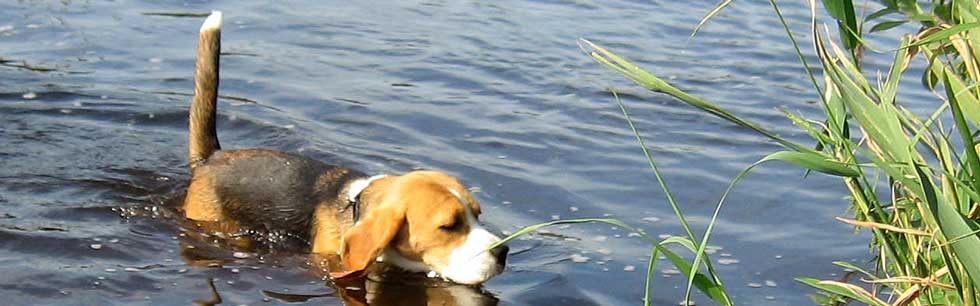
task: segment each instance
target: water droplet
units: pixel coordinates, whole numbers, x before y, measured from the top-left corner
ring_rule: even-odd
[[[235,252],[231,255],[233,255],[233,257],[240,259],[245,259],[250,257],[251,256],[247,253],[243,252]]]
[[[103,245],[101,244],[92,244],[91,243],[90,248],[94,250],[98,250],[102,249]]]
[[[759,283],[747,283],[748,287],[755,288],[761,288],[763,285]]]
[[[765,283],[766,286],[771,287],[777,287],[777,283],[774,281],[770,280],[766,280]]]
[[[626,265],[625,267],[624,265],[623,271],[628,272],[632,272],[636,271],[636,267],[632,265]]]
[[[22,95],[23,100],[24,99],[27,100],[31,100],[37,98],[37,94],[33,92],[28,92]]]

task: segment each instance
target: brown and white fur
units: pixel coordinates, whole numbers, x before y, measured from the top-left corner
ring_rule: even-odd
[[[307,238],[313,253],[339,256],[345,270],[331,273],[333,277],[357,276],[374,262],[381,261],[412,271],[434,273],[454,282],[465,284],[479,284],[500,273],[506,260],[507,246],[486,250],[501,239],[484,229],[478,219],[482,208],[456,178],[438,171],[413,171],[401,175],[369,176],[352,169],[330,165],[298,155],[262,149],[220,150],[215,123],[218,82],[221,12],[213,12],[201,27],[196,62],[195,91],[189,116],[189,160],[192,176],[183,207],[186,218],[198,221],[223,224],[226,229],[248,228],[283,232]]]

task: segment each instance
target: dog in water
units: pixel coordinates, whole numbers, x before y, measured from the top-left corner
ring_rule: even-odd
[[[223,224],[226,229],[257,229],[289,233],[309,241],[311,253],[339,256],[344,270],[329,273],[334,279],[358,276],[374,262],[381,261],[406,270],[434,274],[460,284],[479,284],[500,273],[504,268],[508,247],[502,246],[487,250],[501,238],[484,229],[478,218],[482,209],[457,178],[438,171],[413,171],[399,175],[369,175],[346,167],[330,165],[302,156],[266,149],[220,150],[215,121],[218,94],[221,12],[213,12],[200,28],[195,75],[195,91],[189,115],[189,163],[192,176],[182,208],[185,216],[191,220]]]

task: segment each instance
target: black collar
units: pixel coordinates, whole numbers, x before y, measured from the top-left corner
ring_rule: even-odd
[[[356,180],[349,185],[346,193],[348,202],[344,209],[345,210],[350,209],[352,212],[352,218],[355,223],[360,220],[360,207],[361,197],[363,193],[370,185],[374,181],[388,176],[382,174]]]
[[[353,222],[359,221],[360,217],[360,193],[356,198],[352,199],[348,199],[348,204],[342,209],[346,211],[346,210],[351,209],[351,215]]]

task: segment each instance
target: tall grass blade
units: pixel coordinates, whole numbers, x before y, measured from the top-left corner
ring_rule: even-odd
[[[956,93],[951,85],[946,85],[947,98],[958,130],[964,145],[966,158],[965,164],[965,168],[970,170],[964,175],[968,177],[972,184],[973,190],[980,190],[980,158],[977,153],[973,136],[966,121]],[[946,69],[944,75],[945,84],[949,84],[951,79],[957,77],[953,75]]]
[[[696,239],[674,199],[657,167],[655,162],[647,149],[642,137],[635,125],[626,106],[615,91],[613,91],[614,97],[645,155],[652,170],[665,193],[672,208],[687,232],[689,236],[689,241],[694,241]],[[692,285],[695,285],[697,275],[696,270],[705,254],[704,249],[716,220],[717,215],[720,210],[722,203],[719,203],[714,215],[710,221],[701,242],[701,246],[694,251],[696,257],[691,265],[692,269],[687,275],[689,276],[684,302],[689,302]],[[705,263],[709,273],[713,278],[712,283],[717,285],[720,290],[722,300],[730,303],[721,281],[709,259]]]
[[[916,47],[940,41],[948,38],[954,35],[961,34],[971,29],[975,28],[980,27],[980,22],[976,22],[972,23],[965,23],[956,25],[939,31],[931,34],[909,45],[908,47]]]
[[[773,8],[783,28],[791,42],[798,57],[803,65],[812,84],[821,98],[820,100],[824,105],[827,108],[825,97],[817,81],[813,71],[808,62],[789,26],[782,14],[775,0],[769,0],[770,4]],[[815,12],[813,12],[814,16],[815,19]]]
[[[837,20],[840,36],[845,48],[851,51],[853,59],[856,65],[858,61],[857,49],[861,42],[860,35],[860,29],[858,25],[854,6],[851,0],[823,0],[824,6],[828,13]]]
[[[693,278],[695,287],[718,304],[728,306],[732,305],[731,300],[721,283],[716,281],[718,276],[709,277],[700,272],[678,255],[664,246],[673,243],[683,246],[692,251],[696,250],[692,241],[681,237],[670,237],[661,241],[657,241],[638,229],[618,219],[604,218],[582,218],[578,219],[559,220],[527,226],[504,238],[488,247],[487,250],[493,249],[519,237],[538,230],[545,227],[562,224],[591,223],[597,222],[611,224],[625,229],[637,234],[652,245],[655,250],[653,260],[656,252],[662,253],[679,271],[687,277]],[[648,267],[647,284],[650,282],[652,268]]]
[[[691,35],[691,37],[695,36],[706,23],[717,14],[726,7],[733,1],[731,0],[723,0],[714,8],[705,15],[699,22],[696,26]]]
[[[902,73],[908,66],[910,58],[909,57],[909,49],[904,47],[910,43],[911,38],[906,35],[901,42],[901,46],[896,53],[895,58],[893,62],[887,78],[880,92],[881,103],[893,104],[898,90],[898,86]]]
[[[647,160],[649,166],[654,175],[657,180],[659,185],[664,192],[670,206],[685,232],[690,240],[696,240],[694,234],[675,200],[657,166],[655,161],[647,148],[643,138],[636,127],[625,104],[621,100],[615,90],[612,91],[616,102],[624,116],[626,121],[635,137],[640,148]]]
[[[842,163],[824,155],[807,152],[784,151],[780,151],[768,155],[758,162],[777,160],[788,162],[802,167],[811,170],[837,176],[850,177],[857,177],[862,174],[856,170],[856,165]]]
[[[717,116],[730,121],[740,126],[748,128],[770,138],[778,143],[797,151],[811,151],[812,149],[792,141],[783,138],[757,125],[744,120],[725,110],[680,90],[664,81],[604,48],[584,39],[580,39],[580,45],[596,61],[622,74],[631,80],[651,91],[664,93],[679,99],[684,102]]]
[[[889,306],[888,303],[877,298],[873,295],[862,288],[850,284],[832,281],[826,281],[810,278],[797,278],[798,281],[815,288],[857,300],[868,305],[881,306]]]
[[[908,136],[904,132],[899,120],[897,111],[893,105],[884,103],[877,104],[850,78],[834,63],[832,57],[824,50],[818,49],[818,53],[822,53],[826,72],[840,91],[840,96],[867,135],[889,158],[890,162],[904,163],[910,159],[910,144]]]
[[[944,85],[952,91],[948,93],[948,97],[957,99],[957,104],[961,107],[962,113],[969,119],[974,126],[980,127],[980,101],[967,84],[959,77],[949,71],[946,65],[939,61],[932,62],[931,70],[935,75],[948,76],[943,78]]]
[[[974,286],[980,284],[980,239],[976,234],[970,234],[976,231],[976,223],[968,220],[941,197],[937,197],[936,192],[927,175],[922,169],[916,167],[916,173],[921,181],[923,197],[936,220],[944,237],[963,237],[950,244],[956,257],[963,266]]]

